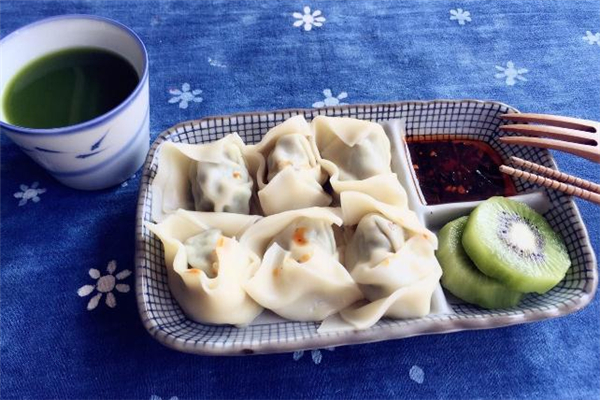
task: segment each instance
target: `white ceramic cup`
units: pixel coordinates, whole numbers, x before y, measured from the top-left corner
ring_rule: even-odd
[[[87,190],[103,189],[117,184],[127,179],[142,166],[149,148],[149,113],[148,58],[146,49],[139,37],[129,28],[115,21],[101,17],[85,15],[66,15],[45,19],[26,26],[0,40],[0,93],[4,91],[11,78],[30,62],[47,54],[74,47],[91,47],[109,50],[122,56],[132,64],[140,79],[135,89],[122,103],[108,112],[93,119],[71,126],[48,129],[34,129],[12,125],[5,118],[3,107],[0,107],[0,129],[34,160],[62,183],[73,188]]]

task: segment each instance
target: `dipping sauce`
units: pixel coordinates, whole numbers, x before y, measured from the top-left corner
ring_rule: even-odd
[[[426,204],[438,204],[482,200],[486,199],[492,196],[510,196],[516,194],[516,189],[510,177],[500,172],[499,167],[502,163],[502,159],[497,152],[484,142],[469,140],[448,140],[443,141],[408,141],[408,146],[417,179]]]

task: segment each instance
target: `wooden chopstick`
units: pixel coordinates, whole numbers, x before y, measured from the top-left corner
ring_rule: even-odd
[[[513,156],[510,159],[512,164],[517,167],[521,167],[529,169],[538,174],[575,186],[597,193],[600,193],[600,185],[594,183],[580,178],[569,175],[547,167]]]
[[[591,190],[583,189],[572,184],[562,182],[533,173],[517,169],[504,165],[500,166],[500,171],[507,174],[545,187],[563,192],[569,195],[576,196],[599,205],[600,205],[600,192],[596,192]],[[578,179],[589,187],[595,186],[595,184],[563,173],[559,173],[562,180],[573,182],[577,182]],[[537,172],[544,173],[540,167],[545,168],[537,164],[531,163],[532,164],[531,168]]]

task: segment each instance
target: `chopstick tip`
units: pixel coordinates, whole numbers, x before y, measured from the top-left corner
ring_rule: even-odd
[[[527,163],[526,162],[524,159],[515,156],[511,156],[510,159],[511,163],[517,166],[521,166]]]

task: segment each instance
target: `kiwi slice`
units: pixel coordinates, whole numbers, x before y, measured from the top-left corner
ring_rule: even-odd
[[[463,248],[480,271],[489,276],[495,278],[515,291],[545,293],[562,280],[571,264],[565,245],[560,236],[554,232],[546,220],[539,214],[525,204],[502,197],[492,197],[478,205],[468,219],[462,238]]]
[[[520,300],[523,294],[510,289],[498,281],[483,274],[468,257],[462,246],[461,239],[468,218],[466,216],[447,223],[438,233],[439,247],[436,252],[436,256],[443,270],[441,281],[442,286],[459,298],[465,301],[489,309],[514,307]]]

